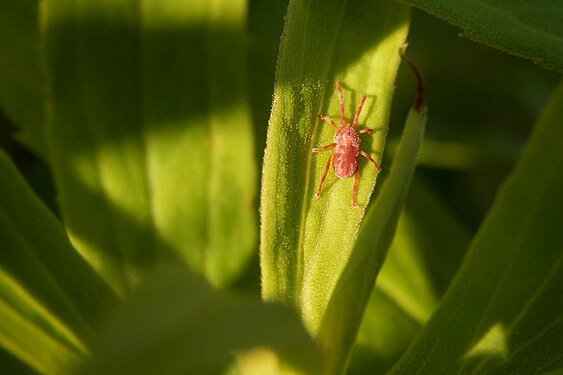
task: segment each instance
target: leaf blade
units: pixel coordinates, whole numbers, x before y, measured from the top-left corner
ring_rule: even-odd
[[[415,174],[390,248],[380,272],[366,308],[351,357],[349,371],[354,374],[373,373],[385,373],[398,361],[436,308],[439,300],[453,277],[469,244],[470,239],[469,232],[451,210],[429,186]],[[419,150],[418,162],[423,151],[425,140]]]
[[[317,114],[326,114],[338,119],[338,101],[334,88],[335,81],[341,81],[345,94],[346,117],[350,118],[361,94],[368,94],[368,101],[359,123],[375,126],[378,136],[370,143],[371,149],[367,151],[380,161],[387,125],[388,113],[395,74],[399,61],[398,50],[406,35],[408,10],[386,2],[291,1],[289,6],[278,63],[278,70],[264,162],[261,201],[261,258],[263,297],[267,300],[277,300],[296,305],[301,312],[307,327],[314,334],[318,329],[324,308],[353,243],[365,208],[355,210],[351,207],[350,184],[338,183],[326,187],[320,199],[314,200],[314,193],[327,161],[311,154],[311,147],[328,143],[316,138],[321,134],[323,139],[331,137],[333,129],[314,120]],[[375,169],[363,168],[358,190],[358,201],[365,206],[375,182]]]
[[[526,1],[494,1],[490,0],[474,1],[459,1],[455,3],[442,0],[401,0],[401,1],[420,8],[453,24],[462,28],[465,36],[515,55],[530,59],[543,67],[563,72],[563,44],[561,40],[563,36],[562,20],[563,16],[563,8],[560,4],[550,1],[538,1],[533,3]]]
[[[4,153],[0,153],[0,173],[3,182],[0,186],[0,236],[3,246],[0,255],[0,300],[2,315],[0,322],[0,341],[4,347],[37,370],[49,373],[59,373],[66,372],[88,353],[88,346],[95,336],[95,330],[106,308],[115,302],[115,296],[108,287],[70,245],[61,225],[44,206],[26,184]]]
[[[161,246],[168,246],[217,285],[226,286],[240,274],[256,247],[257,235],[257,222],[254,210],[256,167],[254,159],[252,124],[248,101],[245,40],[246,0],[190,1],[179,8],[176,1],[153,1],[144,16],[150,31],[144,38],[145,52],[143,73],[147,83],[144,88],[145,126],[148,140],[149,169],[152,176],[151,186],[155,207],[161,207],[155,213],[155,224],[161,237]],[[163,135],[158,126],[169,123],[178,117],[182,126]],[[178,49],[174,60],[162,61],[161,55],[174,48]],[[169,90],[175,93],[174,105],[166,104]],[[182,30],[170,36],[169,28]],[[175,197],[191,197],[180,200]]]
[[[326,370],[330,373],[343,373],[353,344],[378,273],[383,263],[392,240],[402,207],[407,194],[416,163],[416,159],[423,136],[426,123],[426,107],[410,110],[397,153],[388,179],[384,182],[377,200],[369,209],[349,259],[340,277],[329,302],[319,331],[318,338],[324,350]]]
[[[38,12],[39,2],[32,0],[24,1],[1,1],[0,6],[0,57],[0,102],[3,110],[6,114],[21,131],[17,137],[26,145],[43,158],[47,158],[46,144],[44,129],[45,114],[43,104],[43,85],[40,67],[38,42],[39,38]]]
[[[164,266],[148,279],[115,316],[108,326],[101,343],[90,360],[78,374],[154,374],[158,373],[175,374],[219,374],[234,358],[233,354],[243,357],[250,356],[245,368],[249,370],[262,364],[258,359],[271,350],[284,371],[278,373],[304,373],[311,374],[318,373],[320,358],[318,350],[303,328],[294,312],[287,308],[254,300],[246,300],[224,295],[214,290],[183,267],[169,264]],[[155,316],[160,317],[155,324],[145,324]]]
[[[255,166],[253,158],[251,125],[245,88],[245,58],[243,45],[244,1],[193,1],[184,3],[179,8],[176,1],[122,2],[104,1],[93,3],[66,0],[59,2],[46,2],[43,10],[46,26],[45,38],[48,67],[52,79],[48,133],[56,180],[60,193],[63,216],[74,244],[97,268],[118,292],[124,293],[132,288],[159,259],[173,256],[181,258],[219,285],[229,284],[241,272],[256,246],[256,222],[252,204],[255,194]]]
[[[560,103],[563,99],[563,85],[559,84],[539,118],[522,156],[499,193],[495,202],[475,239],[460,271],[437,311],[421,334],[394,369],[392,373],[410,373],[414,368],[426,371],[507,372],[532,368],[536,371],[548,371],[561,368],[561,298],[563,282],[561,277],[563,238],[558,228],[561,217],[560,193],[563,180],[559,171],[563,161],[557,141],[561,134],[560,122],[563,115]]]

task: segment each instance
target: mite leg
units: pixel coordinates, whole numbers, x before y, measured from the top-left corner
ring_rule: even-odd
[[[335,146],[337,144],[333,143],[328,145],[327,145],[320,148],[314,147],[316,148],[312,148],[312,152],[314,153],[321,152],[329,148],[331,148]]]
[[[336,85],[337,91],[338,89],[340,104],[340,123],[341,125],[344,124],[344,113],[345,109],[344,108],[344,104],[343,93],[339,82],[337,82]]]
[[[361,155],[368,159],[369,160],[374,164],[377,171],[379,173],[381,170],[380,166],[375,161],[372,157],[363,151],[360,150]]]
[[[373,129],[366,128],[361,130],[357,133],[360,134],[368,134],[368,135],[373,133]]]
[[[338,126],[336,124],[329,116],[317,115],[318,118],[325,121],[329,123],[336,129],[338,129]]]
[[[358,107],[352,124],[352,127],[355,128],[357,124],[359,117],[365,101],[366,100],[366,96],[364,94],[361,99],[360,103]]]
[[[333,154],[331,154],[327,162],[325,171],[321,179],[320,184],[315,195],[316,198],[319,198],[321,193],[322,187],[327,176],[330,166],[333,156]]]
[[[353,207],[358,207],[357,201],[356,199],[357,185],[359,177],[359,168],[356,168],[356,171],[354,175],[354,183],[352,191],[352,203]]]

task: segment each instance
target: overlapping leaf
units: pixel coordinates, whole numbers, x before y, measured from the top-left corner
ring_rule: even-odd
[[[349,259],[335,287],[325,312],[318,334],[318,339],[324,351],[325,359],[325,370],[329,374],[339,374],[344,372],[350,351],[354,342],[377,275],[382,265],[394,235],[400,212],[407,194],[415,167],[417,154],[423,137],[426,123],[426,107],[416,105],[409,113],[397,152],[392,165],[391,173],[383,185],[377,199],[369,209]]]
[[[547,0],[532,1],[524,0],[481,0],[477,1],[467,0],[456,1],[440,0],[399,0],[411,5],[419,7],[463,29],[465,36],[500,49],[507,52],[530,59],[544,67],[563,72],[563,4],[557,1]]]
[[[377,277],[376,288],[370,297],[355,344],[350,365],[352,374],[381,373],[387,372],[399,358],[431,315],[455,272],[469,243],[469,233],[436,193],[419,178],[414,177],[402,214],[399,220],[396,233],[381,271]]]
[[[474,240],[463,266],[436,313],[404,357],[393,370],[394,374],[410,374],[417,371],[428,373],[507,373],[546,372],[563,368],[563,299],[563,233],[560,229],[562,220],[563,204],[561,193],[563,186],[563,176],[560,172],[563,161],[560,145],[562,133],[561,122],[563,118],[563,85],[559,85],[536,123],[534,132],[519,162],[499,193],[496,201]]]
[[[48,78],[50,82],[48,134],[54,170],[66,226],[76,247],[119,292],[127,291],[159,258],[176,254],[218,285],[226,285],[239,274],[256,245],[256,220],[253,211],[255,195],[255,169],[252,146],[252,138],[246,91],[246,71],[243,40],[245,1],[155,1],[141,2],[137,0],[84,2],[64,0],[45,2],[43,17],[45,21],[45,44]]]
[[[398,51],[406,35],[408,9],[386,1],[290,1],[280,52],[272,115],[270,120],[263,172],[261,203],[261,251],[263,296],[269,300],[280,300],[295,304],[302,313],[304,321],[311,332],[317,332],[326,306],[355,241],[361,220],[375,182],[375,169],[365,160],[360,160],[360,178],[358,190],[359,209],[353,208],[351,202],[352,179],[339,181],[330,173],[320,199],[314,199],[315,190],[324,171],[328,153],[313,155],[310,148],[331,143],[334,129],[316,119],[317,113],[339,118],[338,98],[334,85],[339,80],[343,86],[346,116],[352,118],[362,94],[368,95],[359,123],[361,127],[374,128],[374,136],[364,138],[361,148],[381,161],[395,76],[399,60]]]
[[[295,313],[286,307],[263,303],[259,301],[233,298],[218,293],[182,267],[167,265],[151,278],[140,289],[123,307],[111,322],[91,360],[78,374],[137,375],[148,374],[219,374],[238,356],[244,374],[320,374],[320,353],[304,329]],[[262,367],[265,362],[268,366]]]
[[[46,157],[46,143],[44,133],[44,122],[43,89],[40,71],[39,55],[38,8],[40,3],[36,0],[5,0],[0,2],[0,106],[5,113],[20,130],[19,138],[39,155]]]
[[[70,245],[61,225],[41,203],[26,184],[3,152],[0,156],[0,237],[2,241],[0,252],[0,342],[3,347],[40,372],[56,374],[65,373],[88,353],[88,344],[96,336],[95,330],[104,311],[114,304],[115,297],[109,288]]]

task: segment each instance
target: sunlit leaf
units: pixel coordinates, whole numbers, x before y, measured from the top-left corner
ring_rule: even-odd
[[[339,278],[325,312],[318,335],[318,339],[324,351],[325,359],[325,368],[329,374],[342,372],[347,363],[350,351],[354,342],[377,275],[382,265],[394,235],[400,213],[414,172],[418,150],[422,141],[426,123],[426,107],[413,107],[408,115],[399,146],[388,177],[383,184],[376,200],[368,211],[349,259]]]
[[[398,51],[406,36],[408,16],[406,8],[387,1],[313,1],[290,1],[278,63],[278,69],[264,163],[261,202],[261,258],[263,295],[265,299],[285,301],[298,307],[309,330],[314,333],[318,330],[325,308],[354,244],[364,211],[375,183],[376,168],[361,157],[358,191],[359,208],[352,208],[351,195],[353,178],[338,180],[331,171],[319,200],[314,197],[330,152],[311,154],[311,148],[332,142],[334,128],[315,118],[319,114],[328,115],[338,120],[339,108],[335,82],[341,82],[344,93],[346,117],[352,119],[362,94],[366,94],[367,98],[359,123],[359,128],[374,128],[374,136],[363,135],[362,148],[380,162],[388,123],[388,116],[394,81],[399,60]]]
[[[46,57],[50,82],[48,136],[64,220],[75,246],[119,292],[128,290],[159,258],[177,254],[217,285],[226,285],[238,275],[256,246],[257,226],[254,210],[255,188],[255,170],[250,119],[247,100],[244,40],[245,1],[204,0],[181,2],[166,0],[140,2],[135,0],[82,2],[74,0],[48,1],[44,7]]]

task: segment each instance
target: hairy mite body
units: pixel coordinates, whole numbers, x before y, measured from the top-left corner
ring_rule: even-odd
[[[335,148],[333,154],[333,164],[335,175],[341,179],[349,177],[357,170],[360,140],[358,134],[355,129],[349,126],[343,126],[339,128],[334,137]]]
[[[339,94],[340,104],[340,126],[337,126],[333,120],[328,116],[318,115],[318,118],[329,123],[334,127],[336,131],[333,139],[333,143],[319,148],[313,148],[312,153],[320,152],[330,148],[334,148],[326,164],[326,168],[315,196],[319,198],[332,161],[335,175],[342,179],[354,175],[354,183],[352,193],[352,206],[357,207],[356,195],[357,183],[359,178],[358,157],[360,154],[365,157],[374,164],[379,173],[381,170],[378,164],[366,153],[360,150],[360,134],[371,134],[373,129],[362,129],[359,133],[356,129],[359,116],[366,98],[365,94],[362,98],[357,110],[352,124],[344,118],[344,105],[342,89],[338,82],[335,84]]]

